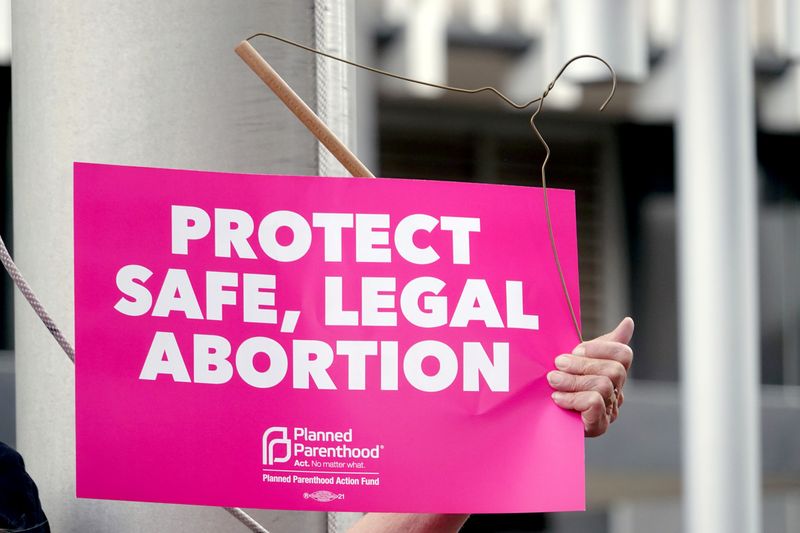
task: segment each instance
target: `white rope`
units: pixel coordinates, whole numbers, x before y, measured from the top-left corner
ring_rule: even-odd
[[[67,356],[74,364],[75,356],[74,348],[46,310],[13,260],[1,236],[0,238],[0,260],[17,287],[24,296],[44,324],[51,333]],[[240,508],[232,507],[223,508],[254,533],[270,533],[262,526]]]
[[[21,273],[11,257],[4,242],[0,236],[0,260],[15,284],[56,340],[73,364],[75,359],[74,348],[50,316]]]
[[[254,533],[270,533],[266,529],[253,519],[253,518],[240,508],[236,507],[224,507],[223,509],[228,512]]]

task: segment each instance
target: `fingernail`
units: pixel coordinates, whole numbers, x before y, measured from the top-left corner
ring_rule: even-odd
[[[547,373],[547,378],[550,384],[552,385],[556,385],[560,384],[563,380],[563,376],[559,373],[554,371]]]
[[[563,399],[564,397],[564,393],[558,391],[551,393],[551,398],[555,401],[557,402]]]
[[[563,355],[559,355],[555,360],[555,364],[557,368],[561,370],[565,370],[569,368],[570,365],[569,356]]]
[[[573,355],[580,356],[584,356],[586,352],[584,345],[581,344],[576,347],[572,352]]]

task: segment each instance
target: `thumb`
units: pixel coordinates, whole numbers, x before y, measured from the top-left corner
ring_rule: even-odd
[[[597,339],[612,341],[626,344],[630,343],[634,330],[634,323],[631,317],[625,317],[614,330],[599,337]]]

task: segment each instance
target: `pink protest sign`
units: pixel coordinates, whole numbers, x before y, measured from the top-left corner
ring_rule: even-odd
[[[570,351],[578,343],[548,240],[541,188],[391,179],[358,179],[232,174],[76,163],[74,176],[77,447],[77,497],[191,504],[309,510],[466,513],[580,510],[584,505],[583,430],[579,416],[554,406],[545,376],[557,354]],[[573,191],[549,190],[554,232],[569,292],[578,301],[575,212]]]

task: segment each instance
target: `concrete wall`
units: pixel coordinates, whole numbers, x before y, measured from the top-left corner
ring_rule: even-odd
[[[232,51],[241,39],[261,30],[278,31],[290,38],[313,43],[313,1],[227,0],[114,1],[86,0],[20,0],[13,3],[13,81],[14,236],[16,261],[68,337],[73,337],[72,161],[84,161],[240,172],[309,174],[317,171],[316,143]],[[15,299],[16,328],[17,445],[37,483],[54,532],[116,531],[220,532],[245,530],[222,509],[75,499],[73,367],[22,298]],[[310,105],[314,105],[314,58],[265,41],[255,44]],[[271,531],[325,531],[324,513],[255,512],[255,516]]]

